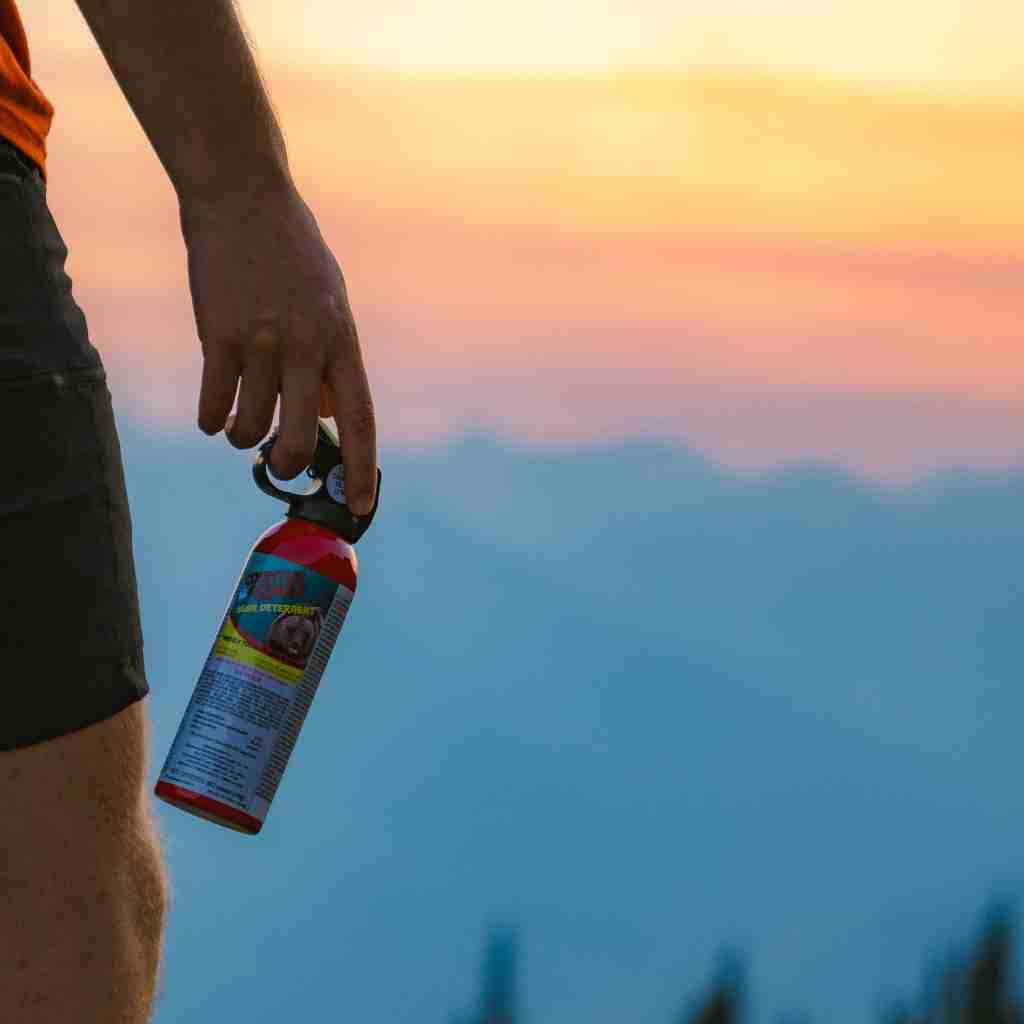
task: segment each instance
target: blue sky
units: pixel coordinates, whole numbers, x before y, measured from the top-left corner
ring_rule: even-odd
[[[472,1003],[482,939],[491,921],[512,921],[521,931],[527,1020],[541,1024],[666,1021],[705,983],[723,947],[748,954],[759,1022],[801,1008],[835,1024],[869,1020],[878,999],[916,992],[926,957],[969,932],[990,895],[1017,898],[1024,831],[1016,772],[1020,702],[1018,679],[1022,479],[972,476],[938,478],[901,491],[872,490],[826,468],[802,467],[756,478],[732,476],[677,447],[640,442],[561,451],[507,445],[479,434],[420,455],[385,450],[383,498],[377,522],[360,546],[362,578],[356,602],[261,836],[244,837],[159,805],[174,895],[158,1024],[190,1019],[446,1020]],[[121,425],[134,516],[150,679],[155,779],[249,545],[280,511],[250,483],[250,456],[198,435],[164,434],[128,421]]]

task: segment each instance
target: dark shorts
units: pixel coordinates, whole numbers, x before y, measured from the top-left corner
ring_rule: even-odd
[[[74,300],[64,267],[67,251],[46,202],[45,184],[34,163],[0,138],[0,442],[2,446],[0,498],[0,750],[9,750],[60,736],[108,718],[147,694],[130,520],[119,444],[102,360],[89,341],[85,318]]]

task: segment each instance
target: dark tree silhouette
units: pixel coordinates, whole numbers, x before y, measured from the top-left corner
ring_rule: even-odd
[[[478,1009],[466,1017],[456,1018],[457,1024],[519,1024],[518,1003],[518,935],[510,929],[496,929],[489,937],[485,947],[481,973],[481,988]]]
[[[685,1012],[678,1018],[677,1024],[740,1024],[744,1016],[745,977],[742,962],[738,957],[730,954],[723,959],[710,992],[695,1008]]]
[[[945,966],[935,992],[924,995],[922,1008],[915,1011],[901,1006],[885,1016],[886,1024],[1024,1024],[1024,1010],[1015,990],[1014,965],[1015,932],[1006,908],[997,907],[989,911],[980,937],[963,963],[954,958]]]
[[[1015,974],[1016,935],[1011,916],[1005,907],[996,906],[986,913],[980,935],[964,957],[950,957],[933,985],[927,987],[918,1008],[901,1004],[882,1013],[881,1024],[1024,1024],[1024,1003],[1018,997]],[[485,948],[481,974],[481,989],[478,1008],[468,1016],[454,1018],[451,1024],[519,1024],[518,936],[513,930],[503,929],[491,933]],[[709,991],[675,1019],[675,1024],[744,1024],[747,1019],[745,967],[741,958],[728,953],[721,961]],[[778,1020],[778,1024],[809,1024],[809,1017],[790,1017]]]
[[[484,961],[481,1024],[518,1024],[518,938],[512,931],[503,931],[492,935]]]

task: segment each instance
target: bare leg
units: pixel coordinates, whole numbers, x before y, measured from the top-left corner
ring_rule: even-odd
[[[145,782],[146,723],[144,702],[138,701],[110,719],[63,737],[13,751],[0,752],[0,1018],[7,1024],[144,1024],[149,1021],[160,962],[163,924],[169,891]]]

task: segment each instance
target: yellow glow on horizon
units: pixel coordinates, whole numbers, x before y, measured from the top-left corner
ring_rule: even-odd
[[[326,0],[236,0],[237,9],[262,65],[321,67],[363,66],[388,69],[474,72],[532,70],[577,72],[629,68],[796,73],[911,88],[1024,93],[1024,67],[1019,44],[1024,35],[1024,6],[1015,0],[843,0],[599,0],[520,0],[515,5],[492,0],[387,0],[369,7]],[[95,52],[95,45],[78,11],[62,0],[38,0],[20,5],[35,53]]]
[[[633,74],[523,79],[380,74],[312,75],[276,77],[274,89],[288,115],[286,132],[299,170],[333,193],[361,197],[370,208],[418,221],[544,226],[547,231],[610,237],[678,238],[684,236],[800,238],[915,248],[949,244],[968,247],[1017,246],[1024,230],[1024,200],[1019,175],[1024,105],[965,103],[764,77]]]

